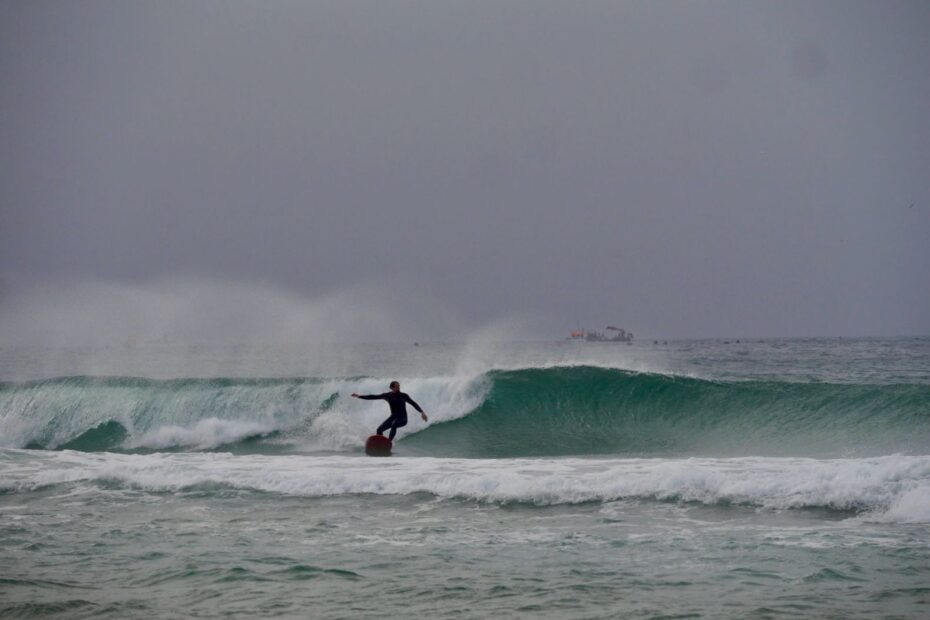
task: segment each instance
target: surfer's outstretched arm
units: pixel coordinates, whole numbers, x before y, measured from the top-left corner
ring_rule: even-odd
[[[354,393],[351,395],[353,398],[357,398],[367,400],[373,400],[384,399],[389,393],[385,393],[377,395],[361,395]]]

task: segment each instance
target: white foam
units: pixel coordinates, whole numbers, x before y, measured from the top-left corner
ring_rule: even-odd
[[[930,522],[930,483],[923,482],[897,495],[887,510],[883,511],[878,511],[874,514],[869,514],[864,517],[868,520],[902,523],[925,523]]]
[[[389,410],[385,402],[352,399],[350,393],[379,394],[387,391],[390,380],[381,378],[367,378],[351,382],[341,381],[328,384],[333,392],[338,392],[339,397],[330,408],[313,419],[304,437],[304,447],[311,449],[340,450],[355,450],[389,415]],[[428,425],[461,417],[478,407],[485,398],[490,388],[490,382],[482,375],[477,376],[459,375],[449,376],[398,378],[402,390],[408,393],[428,413],[429,421],[424,423],[417,412],[408,406],[408,425],[399,430],[397,439],[402,440],[406,435],[422,430]]]
[[[0,450],[0,490],[25,491],[62,482],[107,480],[146,490],[172,491],[202,484],[217,484],[240,488],[312,497],[362,493],[385,494],[430,493],[443,498],[454,497],[494,502],[529,502],[551,504],[628,499],[651,499],[701,502],[706,504],[737,503],[772,509],[818,507],[862,511],[868,519],[914,523],[930,523],[930,456],[892,456],[862,459],[821,460],[790,458],[681,459],[502,459],[496,460],[417,458],[374,459],[344,456],[235,456],[227,454],[158,454],[148,455]]]
[[[190,447],[203,450],[226,445],[250,437],[269,433],[275,430],[272,424],[247,421],[227,420],[211,417],[200,421],[191,428],[173,425],[162,426],[144,434],[140,437],[131,441],[129,447],[134,448],[144,448],[161,449],[173,447]]]

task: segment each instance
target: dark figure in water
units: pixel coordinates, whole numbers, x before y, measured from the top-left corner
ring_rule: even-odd
[[[390,384],[390,391],[377,395],[360,395],[354,392],[351,397],[369,400],[386,400],[390,406],[391,414],[377,429],[377,434],[382,435],[385,430],[390,429],[389,439],[393,440],[396,434],[397,429],[406,425],[408,421],[407,418],[406,403],[411,404],[421,415],[423,421],[428,421],[428,417],[419,405],[407,394],[400,391],[400,384],[393,380]]]

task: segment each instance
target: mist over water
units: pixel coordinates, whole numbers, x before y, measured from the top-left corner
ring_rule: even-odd
[[[123,284],[98,280],[76,279],[39,283],[31,286],[9,285],[0,304],[0,340],[5,346],[62,350],[87,347],[161,345],[303,345],[406,341],[421,338],[418,334],[443,334],[462,337],[467,333],[455,312],[414,287],[388,286],[374,282],[339,288],[311,297],[268,283],[197,277],[162,278],[146,284]]]

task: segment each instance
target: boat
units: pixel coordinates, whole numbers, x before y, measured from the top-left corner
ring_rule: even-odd
[[[604,332],[582,329],[576,329],[571,331],[568,340],[590,342],[619,342],[632,343],[635,334],[624,329],[611,326],[607,326]],[[615,332],[612,336],[607,332]]]

